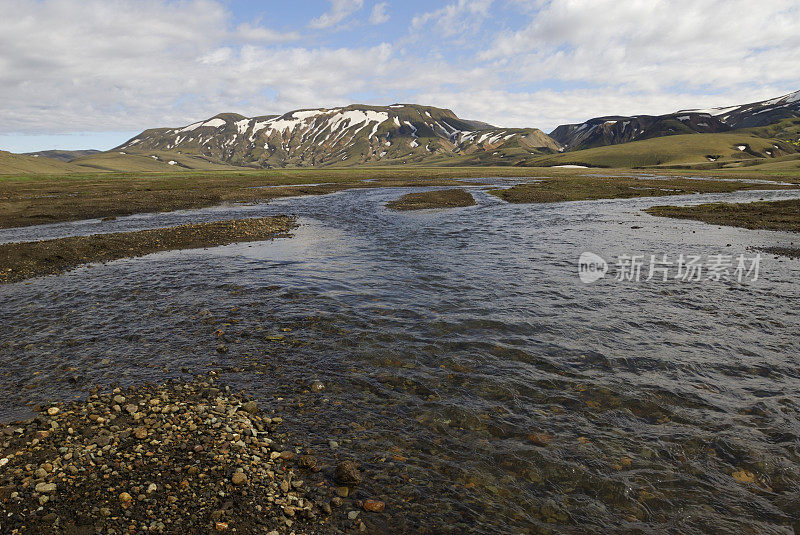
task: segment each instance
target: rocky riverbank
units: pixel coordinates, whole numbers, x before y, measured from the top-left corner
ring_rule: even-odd
[[[87,263],[112,261],[117,259],[140,256],[161,251],[210,247],[239,242],[260,241],[288,235],[289,231],[297,226],[295,218],[279,216],[220,221],[130,232],[100,234],[27,242],[0,244],[0,284],[15,282],[33,277],[61,273]]]
[[[344,459],[334,467],[324,466],[310,451],[288,445],[288,437],[280,431],[282,419],[275,411],[234,394],[218,384],[213,373],[187,383],[169,383],[159,386],[141,386],[91,394],[85,401],[45,406],[34,419],[0,427],[0,533],[68,533],[72,534],[171,533],[192,534],[226,532],[232,533],[295,534],[360,532],[368,531],[367,515],[380,516],[386,505],[377,499],[352,500],[350,490],[364,478],[355,462]]]

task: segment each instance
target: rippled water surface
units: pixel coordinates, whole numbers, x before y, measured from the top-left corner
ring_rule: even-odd
[[[298,214],[301,225],[292,238],[202,250],[161,253],[0,287],[2,420],[27,416],[33,403],[82,396],[91,385],[149,381],[222,368],[224,380],[260,398],[264,407],[283,412],[286,428],[328,462],[353,455],[369,477],[358,493],[387,500],[387,523],[370,525],[376,531],[447,533],[722,533],[792,533],[800,528],[800,320],[798,309],[800,262],[764,256],[760,281],[746,283],[620,282],[607,278],[588,286],[577,279],[577,257],[586,250],[611,258],[624,254],[754,254],[748,247],[789,243],[794,236],[651,217],[640,210],[654,204],[785,198],[797,194],[776,192],[510,206],[471,186],[479,206],[454,210],[393,213],[382,205],[410,190],[374,189],[283,200],[266,205],[236,206],[0,231],[0,241],[126,230],[247,215]],[[328,386],[323,393],[308,393],[307,384],[318,378]]]

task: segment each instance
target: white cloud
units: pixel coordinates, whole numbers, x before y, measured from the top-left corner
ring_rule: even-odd
[[[365,103],[416,102],[450,108],[465,117],[510,126],[535,126],[548,130],[560,123],[608,114],[665,113],[680,109],[752,102],[800,89],[796,50],[800,49],[800,8],[794,0],[764,0],[757,10],[746,10],[744,0],[708,0],[702,4],[685,0],[632,0],[621,6],[610,0],[533,0],[520,5],[513,31],[505,30],[508,20],[497,22],[491,1],[452,1],[441,9],[415,16],[411,33],[391,43],[374,42],[386,32],[358,31],[349,47],[310,46],[327,38],[316,31],[279,32],[258,21],[235,24],[226,4],[216,0],[21,0],[15,3],[13,17],[0,17],[0,134],[142,130],[151,127],[184,125],[226,110],[257,116],[304,107],[345,105],[357,100]],[[333,2],[324,24],[342,25],[363,2]],[[460,38],[468,33],[471,45],[485,43],[485,49],[473,55],[471,47],[457,47],[443,35],[450,32]],[[371,14],[387,14],[382,2],[371,5]],[[508,12],[514,2],[505,2],[499,12]],[[342,31],[335,42],[348,42]]]
[[[369,22],[374,25],[378,25],[386,22],[391,18],[387,12],[388,2],[381,2],[374,5],[370,17]]]
[[[523,30],[499,34],[490,46],[477,57],[478,61],[492,61],[496,69],[518,72],[521,79],[529,81],[558,80],[596,84],[626,85],[631,91],[658,92],[670,87],[699,88],[757,83],[768,84],[799,77],[788,66],[797,60],[797,50],[800,45],[800,7],[796,0],[763,0],[755,10],[749,0],[664,0],[657,2],[646,0],[566,0],[543,3]]]
[[[296,32],[280,32],[258,25],[253,25],[249,23],[243,23],[236,28],[235,37],[239,40],[247,42],[253,42],[276,43],[294,41],[300,38],[300,34]]]
[[[335,26],[343,21],[348,17],[363,7],[363,0],[329,0],[331,6],[330,10],[319,17],[314,19],[309,23],[309,27],[316,29],[326,29]]]
[[[444,36],[450,36],[475,30],[487,15],[494,0],[459,0],[435,11],[421,14],[412,18],[412,28],[417,29],[429,24],[435,25]]]
[[[418,96],[421,101],[434,106],[449,108],[462,118],[482,120],[499,126],[524,128],[535,127],[548,133],[560,124],[583,122],[589,118],[611,115],[666,114],[682,109],[743,104],[787,93],[786,87],[771,87],[727,92],[723,94],[705,94],[660,92],[654,93],[632,93],[623,88],[605,87],[601,88],[558,91],[549,89],[529,92],[513,92],[500,89],[484,89],[453,91],[425,91]]]

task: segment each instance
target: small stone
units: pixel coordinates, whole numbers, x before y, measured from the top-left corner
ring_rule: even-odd
[[[140,427],[135,429],[134,433],[137,439],[144,439],[146,438],[148,434],[148,430],[144,427]]]
[[[135,404],[129,404],[125,406],[125,411],[131,414],[135,414],[138,410],[138,406]]]
[[[363,507],[366,511],[375,512],[382,512],[385,508],[385,502],[378,500],[368,499],[364,501]]]
[[[303,468],[307,468],[308,469],[313,470],[317,467],[318,463],[317,459],[313,456],[309,455],[302,455],[298,457],[298,465]]]
[[[546,446],[552,442],[555,438],[554,436],[547,433],[530,433],[527,438],[532,443],[537,446]]]
[[[250,414],[256,414],[258,411],[258,406],[256,401],[249,401],[241,404],[241,409]]]
[[[756,481],[756,477],[754,473],[746,470],[738,470],[740,471],[733,472],[732,476],[737,482],[747,484],[754,484]]]
[[[46,494],[55,492],[57,487],[55,483],[38,483],[35,487],[35,492],[42,494]]]
[[[220,531],[224,531],[228,530],[229,526],[227,522],[221,522],[219,521],[215,523],[215,530]]]
[[[152,483],[148,486],[147,490],[147,494],[152,494],[156,492],[158,487],[157,486],[156,484]]]
[[[119,494],[119,499],[120,503],[123,508],[127,508],[130,506],[133,499],[131,495],[127,492],[123,492]]]
[[[126,399],[124,396],[118,394],[114,396],[113,400],[116,404],[121,405],[124,403],[125,403]]]
[[[47,413],[49,416],[53,416],[57,415],[60,411],[61,410],[57,407],[51,407],[47,409]]]
[[[233,484],[238,486],[243,485],[248,482],[247,481],[248,479],[246,475],[242,472],[236,472],[232,477],[232,482]]]
[[[100,515],[104,517],[108,517],[111,516],[111,511],[109,508],[105,507],[101,508],[99,510]]]
[[[358,516],[360,511],[352,510],[348,512],[348,519],[353,520],[355,520]]]
[[[343,486],[341,486],[336,488],[336,492],[338,496],[344,498],[348,497],[349,493],[349,487]]]
[[[353,461],[341,461],[336,467],[334,477],[335,481],[340,484],[349,486],[359,484],[362,480],[362,479],[358,469],[358,465]]]
[[[310,390],[313,392],[320,392],[324,390],[325,388],[325,384],[318,380],[314,380],[310,385]]]

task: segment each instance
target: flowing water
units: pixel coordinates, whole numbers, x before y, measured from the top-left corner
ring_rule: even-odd
[[[748,247],[790,243],[794,236],[651,217],[640,210],[655,204],[790,198],[795,192],[764,192],[511,206],[470,185],[478,207],[395,214],[383,204],[411,190],[374,189],[281,200],[265,205],[241,205],[0,231],[0,241],[117,231],[244,216],[297,213],[301,225],[289,239],[152,255],[81,268],[68,273],[0,287],[0,390],[0,420],[27,417],[31,404],[83,396],[92,385],[128,384],[221,369],[224,381],[259,398],[262,407],[282,413],[286,430],[326,461],[356,457],[368,477],[357,496],[383,498],[389,505],[374,531],[425,533],[792,533],[800,528],[800,315],[800,261],[764,256],[758,281],[617,281],[610,275],[588,286],[578,279],[577,259],[584,250],[612,259],[620,255],[756,254]],[[322,393],[307,391],[313,379],[326,383]]]

